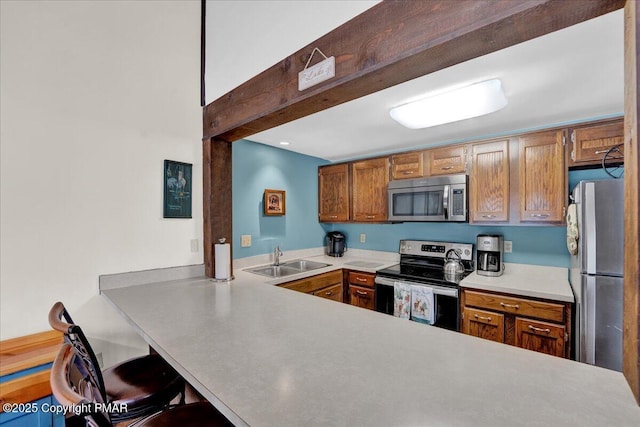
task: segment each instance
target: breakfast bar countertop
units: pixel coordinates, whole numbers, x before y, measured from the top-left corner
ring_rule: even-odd
[[[518,426],[640,426],[640,409],[621,373],[485,340],[270,285],[265,278],[236,268],[233,282],[219,283],[205,277],[186,278],[101,290],[102,294],[148,343],[165,358],[206,398],[236,425],[265,426]],[[339,264],[360,261],[346,257]]]

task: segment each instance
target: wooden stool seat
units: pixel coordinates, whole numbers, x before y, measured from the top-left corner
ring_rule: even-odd
[[[214,427],[234,426],[211,405],[205,402],[199,402],[173,408],[168,411],[162,412],[147,419],[137,426],[142,427],[168,427],[181,426],[186,427],[191,426]]]

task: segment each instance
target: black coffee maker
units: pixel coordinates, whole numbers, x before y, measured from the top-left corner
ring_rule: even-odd
[[[332,231],[327,233],[326,237],[327,245],[327,255],[335,257],[342,257],[347,249],[346,244],[346,236],[342,232],[336,231]]]

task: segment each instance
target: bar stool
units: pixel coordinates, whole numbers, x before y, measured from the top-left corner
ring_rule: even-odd
[[[49,312],[49,322],[52,328],[63,333],[66,342],[72,345],[85,361],[86,369],[93,379],[99,389],[104,391],[104,402],[114,404],[110,407],[117,408],[124,404],[129,409],[125,412],[114,412],[110,414],[110,418],[114,423],[150,415],[168,407],[170,402],[180,395],[180,403],[184,404],[185,383],[178,373],[158,355],[149,355],[128,360],[101,371],[94,352],[81,328],[73,322],[70,316],[62,303],[57,301]]]
[[[68,408],[76,415],[84,418],[88,425],[103,427],[113,427],[114,423],[110,414],[106,409],[112,402],[106,403],[104,390],[99,385],[91,373],[90,361],[76,350],[71,344],[64,343],[52,365],[50,380],[52,392],[57,401]],[[210,427],[225,427],[233,425],[212,406],[205,402],[198,402],[168,409],[146,418],[136,420],[132,425],[139,427],[172,427],[176,426],[185,427],[195,426]]]

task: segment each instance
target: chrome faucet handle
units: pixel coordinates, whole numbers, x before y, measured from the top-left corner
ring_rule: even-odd
[[[283,254],[278,245],[274,249],[274,266],[278,266],[280,265],[280,261],[279,259]]]

